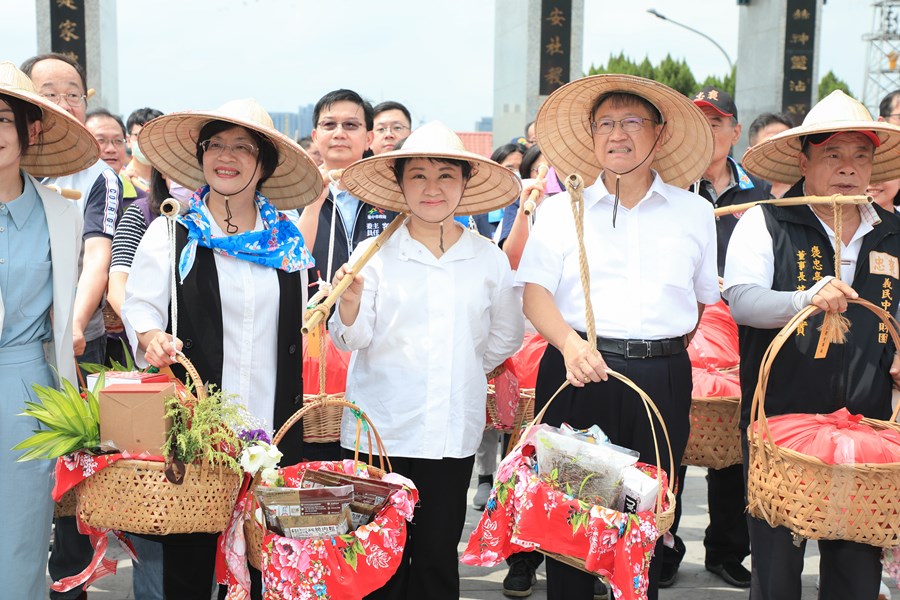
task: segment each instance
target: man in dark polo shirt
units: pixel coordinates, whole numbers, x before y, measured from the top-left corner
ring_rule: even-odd
[[[830,413],[842,407],[870,418],[887,419],[891,413],[891,390],[900,383],[900,361],[879,319],[870,311],[846,300],[861,297],[894,314],[898,305],[891,293],[900,283],[900,218],[876,205],[844,206],[841,221],[841,273],[835,278],[834,257],[835,218],[830,205],[757,206],[744,213],[733,233],[726,261],[724,295],[739,326],[742,398],[741,420],[744,468],[748,469],[747,429],[762,357],[777,333],[798,311],[811,303],[827,313],[843,313],[852,323],[850,335],[844,344],[831,344],[826,357],[814,359],[823,315],[820,311],[795,331],[779,352],[767,380],[765,407],[767,417],[793,413]],[[895,153],[900,128],[873,120],[863,105],[837,90],[813,107],[801,126],[792,128],[746,151],[743,162],[747,170],[766,180],[793,184],[784,197],[864,194],[867,184],[900,178],[900,155]],[[772,527],[763,520],[748,516],[752,556],[751,597],[757,600],[799,599],[806,541],[796,544],[786,527]],[[877,598],[881,577],[881,548],[843,540],[819,540],[819,599]]]

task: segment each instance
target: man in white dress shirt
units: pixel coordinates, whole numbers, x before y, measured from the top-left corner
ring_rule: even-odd
[[[716,232],[710,204],[684,189],[704,172],[712,155],[713,138],[703,113],[685,97],[656,82],[630,76],[602,75],[581,79],[560,88],[543,105],[537,119],[537,136],[544,155],[562,176],[577,172],[585,179],[584,204],[584,243],[590,270],[590,284],[597,338],[586,342],[585,300],[580,275],[577,236],[568,192],[546,199],[525,249],[516,278],[524,288],[524,312],[550,345],[541,361],[536,392],[536,409],[541,408],[564,380],[572,384],[556,397],[543,422],[558,426],[562,421],[582,429],[597,423],[616,444],[639,451],[643,462],[656,463],[650,426],[638,395],[606,373],[608,367],[630,378],[651,396],[662,414],[671,440],[674,465],[664,457],[662,466],[670,476],[677,473],[688,436],[692,384],[690,362],[685,349],[705,304],[718,302]],[[548,557],[547,563],[548,599],[587,600],[593,597],[594,577]],[[648,598],[656,598],[661,562],[658,551],[650,566]]]

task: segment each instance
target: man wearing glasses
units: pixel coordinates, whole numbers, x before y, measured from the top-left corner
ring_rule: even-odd
[[[45,179],[41,182],[79,191],[82,197],[77,201],[84,214],[83,245],[75,302],[73,334],[74,352],[80,363],[104,363],[106,358],[106,333],[102,313],[111,257],[111,246],[117,222],[122,213],[121,200],[124,188],[115,171],[101,160],[83,171],[68,176]],[[32,57],[22,64],[21,70],[31,78],[37,92],[70,113],[82,123],[86,122],[87,87],[85,71],[77,62],[65,55],[54,53]],[[50,575],[56,580],[79,573],[89,564],[93,553],[87,537],[78,534],[74,516],[55,519],[56,529],[54,545],[49,564]],[[49,592],[53,600],[68,600],[85,597],[80,587],[65,593]]]
[[[394,150],[396,145],[411,134],[411,117],[407,108],[398,102],[390,101],[385,101],[374,107],[374,136],[371,148],[374,155]]]
[[[572,384],[559,392],[542,421],[555,427],[565,422],[578,429],[598,424],[614,443],[638,451],[643,462],[656,462],[653,433],[635,392],[607,374],[608,368],[628,376],[655,401],[668,430],[673,462],[661,456],[661,465],[670,477],[676,476],[688,438],[692,382],[686,345],[706,304],[719,302],[714,219],[710,203],[684,189],[703,174],[714,152],[712,134],[702,112],[681,94],[654,81],[626,75],[597,75],[576,80],[556,90],[542,105],[536,120],[537,141],[546,159],[561,173],[578,173],[584,178],[583,243],[589,262],[589,287],[596,338],[588,340],[588,320],[580,267],[578,234],[568,192],[544,200],[519,264],[516,282],[524,286],[524,313],[549,344],[541,360],[536,388],[535,410],[542,409],[564,381]],[[595,596],[595,577],[548,557],[546,564],[548,600],[589,600]],[[649,566],[648,599],[657,600],[662,539]],[[511,595],[527,596],[535,575],[522,567],[524,588]]]

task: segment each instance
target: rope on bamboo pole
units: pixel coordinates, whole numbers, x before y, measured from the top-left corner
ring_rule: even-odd
[[[820,335],[815,354],[815,358],[823,358],[827,353],[828,348],[831,343],[844,344],[851,324],[848,318],[840,313],[825,313],[820,331]],[[843,204],[837,201],[842,196],[835,194],[832,198],[832,208],[834,239],[834,270],[837,281],[841,279],[842,234],[843,230],[842,218],[843,214]]]

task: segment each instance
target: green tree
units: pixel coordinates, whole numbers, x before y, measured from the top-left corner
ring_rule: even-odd
[[[822,78],[820,81],[818,89],[818,95],[819,99],[823,99],[828,95],[835,90],[840,90],[852,97],[853,96],[846,82],[837,77],[830,69]]]
[[[700,87],[713,86],[717,88],[728,92],[733,97],[735,94],[735,69],[732,68],[731,73],[722,78],[718,76],[710,75],[701,83]]]
[[[702,85],[714,85],[734,94],[734,71],[722,78],[710,76],[699,86],[690,68],[684,59],[675,60],[669,54],[655,67],[646,56],[639,64],[621,52],[617,55],[611,55],[606,65],[591,65],[588,75],[611,73],[635,75],[658,81],[688,96],[693,95]]]

